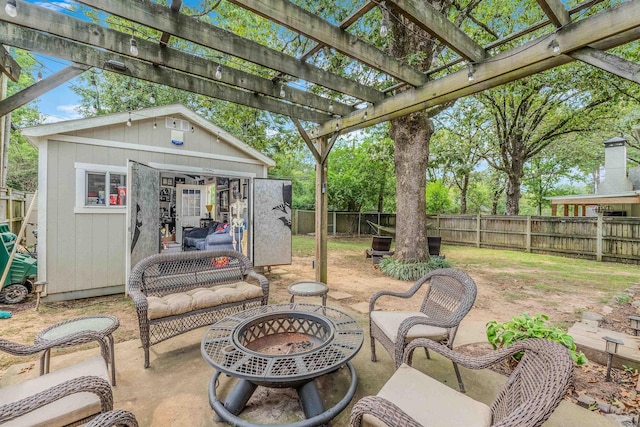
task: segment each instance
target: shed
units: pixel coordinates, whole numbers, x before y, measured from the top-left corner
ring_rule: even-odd
[[[254,246],[265,239],[253,230],[261,220],[255,217],[253,190],[258,182],[278,190],[284,183],[266,179],[268,168],[275,166],[274,161],[183,105],[177,104],[26,128],[21,131],[39,150],[38,241],[38,280],[47,283],[44,295],[50,301],[89,297],[123,292],[130,268],[144,256],[164,251],[182,250],[183,231],[196,227],[207,227],[214,221],[221,223],[225,220],[242,229],[237,236],[243,235],[242,250],[251,258],[260,257]],[[284,241],[280,259],[262,260],[262,265],[284,264],[290,261],[290,236],[288,252]],[[274,207],[282,203],[282,190],[272,203]]]

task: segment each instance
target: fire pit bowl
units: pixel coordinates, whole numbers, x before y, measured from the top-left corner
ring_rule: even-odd
[[[277,355],[285,356],[311,352],[329,344],[334,337],[334,326],[325,318],[312,313],[307,313],[292,311],[283,311],[276,313],[259,315],[239,325],[234,332],[232,340],[237,347],[260,356]]]

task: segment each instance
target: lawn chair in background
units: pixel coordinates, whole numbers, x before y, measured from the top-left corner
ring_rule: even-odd
[[[447,347],[427,339],[416,339],[407,346],[404,362],[382,388],[377,396],[368,396],[361,399],[354,405],[351,415],[351,426],[372,425],[381,425],[380,420],[389,426],[417,427],[429,425],[450,426],[516,426],[523,427],[540,426],[546,421],[562,400],[572,380],[573,362],[566,348],[558,343],[542,339],[532,339],[521,341],[479,357],[464,356],[451,350]],[[525,354],[489,407],[410,367],[411,353],[419,347],[432,350],[460,365],[470,369],[484,369],[521,351]]]
[[[477,292],[476,284],[470,276],[461,270],[453,269],[439,269],[430,272],[421,278],[405,293],[386,291],[380,291],[372,296],[369,306],[369,316],[371,347],[371,361],[376,362],[375,345],[375,340],[379,341],[392,357],[397,368],[401,365],[406,346],[413,340],[419,338],[426,338],[443,343],[452,348],[458,326],[474,304]],[[410,300],[424,284],[429,286],[418,311],[390,311],[376,310],[375,305],[379,298],[386,296]],[[464,393],[464,386],[457,366],[454,361],[454,368],[459,384],[460,390]],[[407,301],[406,308],[411,302]]]

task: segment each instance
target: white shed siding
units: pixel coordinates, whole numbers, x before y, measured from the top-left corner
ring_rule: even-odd
[[[266,177],[266,165],[237,148],[225,143],[223,134],[217,135],[195,125],[195,132],[184,132],[184,146],[174,146],[170,140],[171,130],[164,127],[164,119],[157,119],[157,129],[153,129],[153,119],[135,121],[130,128],[123,123],[50,136],[47,143],[46,190],[46,261],[47,295],[74,292],[73,297],[97,295],[105,288],[124,286],[125,276],[125,210],[116,213],[101,213],[101,208],[97,208],[95,213],[74,213],[76,188],[75,163],[82,163],[126,167],[128,158],[140,162],[203,168],[215,170],[234,171],[259,177]],[[221,159],[206,158],[210,153],[229,157]],[[117,148],[118,143],[134,144],[131,148]],[[185,153],[180,155],[171,150]]]

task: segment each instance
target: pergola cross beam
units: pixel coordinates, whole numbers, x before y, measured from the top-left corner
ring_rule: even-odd
[[[169,9],[148,0],[131,1],[127,0],[78,0],[79,2],[94,8],[160,31],[166,32],[188,41],[283,73],[370,102],[375,102],[385,98],[384,94],[370,87],[306,63],[276,50],[267,47],[207,23],[202,22],[183,14],[172,14]]]
[[[561,0],[537,0],[539,5],[552,23],[558,28],[568,24],[572,21],[570,18],[569,13],[563,4]]]
[[[406,16],[422,29],[438,39],[455,51],[463,57],[472,62],[479,62],[487,57],[486,51],[463,31],[427,2],[415,0],[389,0],[403,11]]]
[[[640,83],[640,65],[611,54],[590,47],[586,47],[569,53],[570,57],[585,63],[635,83]]]

